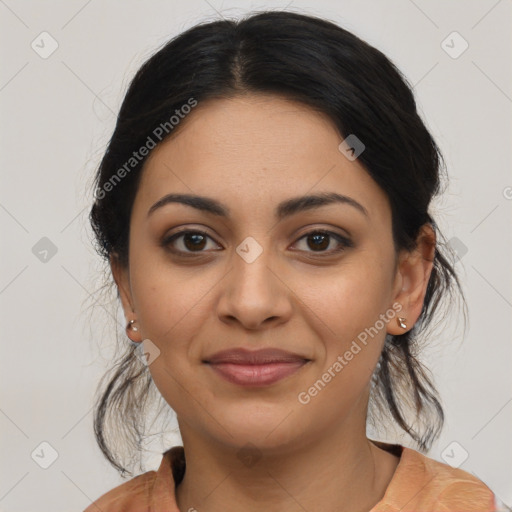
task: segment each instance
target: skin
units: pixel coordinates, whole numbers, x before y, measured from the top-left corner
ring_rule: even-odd
[[[403,305],[399,315],[406,318],[408,331],[420,315],[433,261],[435,234],[427,224],[418,237],[417,251],[395,253],[392,238],[390,205],[386,195],[358,162],[347,159],[337,148],[343,139],[326,115],[277,96],[252,94],[200,103],[171,137],[154,149],[146,163],[132,211],[130,226],[129,265],[123,269],[112,256],[111,265],[127,320],[136,319],[138,332],[129,331],[132,341],[152,340],[161,353],[148,367],[158,389],[177,415],[187,460],[186,473],[176,492],[179,508],[215,511],[367,511],[382,498],[400,459],[373,444],[364,433],[371,378],[387,334],[403,334],[394,317],[307,405],[297,401],[298,393],[308,390],[349,347],[354,339],[396,303]],[[272,385],[257,389],[240,387],[217,376],[202,360],[218,351],[237,347],[253,349],[273,347],[295,352],[311,360],[297,372]],[[335,192],[349,196],[367,208],[368,217],[347,204],[334,204],[301,212],[276,223],[274,207],[284,199],[316,192]],[[170,192],[202,195],[216,199],[230,208],[230,218],[221,218],[175,202],[147,214],[152,205]],[[341,245],[331,236],[319,250],[305,234],[316,229],[334,231],[354,242],[337,254],[330,251]],[[162,240],[182,229],[203,229],[209,234],[197,252],[184,236],[162,248]],[[250,264],[235,251],[247,236],[253,237],[264,251]],[[248,442],[260,458],[255,464],[244,464],[237,455]],[[182,257],[171,252],[170,248],[187,253]]]

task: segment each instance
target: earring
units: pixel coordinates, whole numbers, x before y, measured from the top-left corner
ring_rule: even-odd
[[[408,328],[407,327],[406,322],[405,324],[406,318],[398,317],[397,318],[397,322],[400,327],[404,329]]]
[[[371,378],[371,385],[373,386],[377,386],[378,382],[378,374],[381,368],[381,364],[380,359],[377,363]]]
[[[137,321],[133,319],[129,321],[126,327],[126,330],[130,329],[137,333],[138,329],[138,328],[133,325],[133,324]]]

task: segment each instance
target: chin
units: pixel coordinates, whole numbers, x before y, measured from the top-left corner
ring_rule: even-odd
[[[302,430],[296,426],[302,422],[297,422],[297,413],[292,406],[285,403],[277,404],[258,404],[254,399],[245,404],[234,404],[230,406],[216,406],[215,418],[220,425],[216,424],[216,437],[220,436],[219,441],[237,448],[241,448],[249,443],[263,450],[267,448],[273,450],[277,448],[283,448],[290,443],[295,444],[299,442],[297,436],[302,436]]]

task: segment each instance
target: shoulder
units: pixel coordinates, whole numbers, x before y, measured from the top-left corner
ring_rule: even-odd
[[[185,469],[185,463],[184,450],[182,446],[176,446],[171,448],[164,453],[159,467],[157,471],[149,471],[137,476],[107,492],[91,504],[84,512],[140,512],[144,511],[159,512],[179,512],[175,494],[175,484],[179,483],[183,477]]]
[[[416,510],[429,510],[444,511],[463,510],[467,512],[490,512],[495,510],[495,496],[486,484],[473,475],[463,470],[435,460],[414,450],[404,447],[402,453],[400,477],[405,477],[409,486],[413,484],[417,494],[413,499]],[[402,481],[402,485],[406,485],[406,481]]]
[[[103,512],[136,511],[146,510],[150,502],[153,489],[155,484],[157,473],[154,471],[150,471],[137,476],[105,493],[84,510],[84,512],[98,512],[99,509]]]

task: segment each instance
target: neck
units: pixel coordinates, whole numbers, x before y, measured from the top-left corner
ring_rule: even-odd
[[[281,448],[255,449],[256,458],[240,459],[241,448],[205,439],[186,428],[182,433],[186,459],[185,476],[176,491],[177,504],[182,511],[195,510],[213,512],[248,511],[276,511],[322,510],[326,512],[362,512],[370,510],[383,496],[399,461],[397,457],[379,448],[366,438],[365,429],[343,429],[336,432],[316,436],[315,440],[307,443],[301,441],[294,450]],[[358,434],[347,435],[347,431]]]

